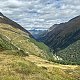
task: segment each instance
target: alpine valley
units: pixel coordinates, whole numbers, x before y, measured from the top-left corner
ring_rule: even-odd
[[[57,24],[56,24],[49,28],[49,30],[48,30],[42,34],[41,35],[38,39],[38,40],[43,42],[47,45],[52,49],[54,53],[52,53],[62,58],[64,60],[59,63],[70,64],[80,64],[80,16],[78,16],[74,18],[65,23]]]
[[[1,13],[0,14],[0,80],[80,80],[80,65],[79,67],[80,61],[80,24],[80,16],[77,17],[73,19],[66,23],[58,24],[55,25],[51,28],[47,31],[43,32],[43,34],[39,35],[37,39],[40,41],[35,40],[34,36],[20,25],[8,18]],[[54,27],[55,26],[55,29]],[[73,64],[75,65],[72,65]]]

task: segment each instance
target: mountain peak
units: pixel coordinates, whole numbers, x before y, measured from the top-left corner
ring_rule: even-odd
[[[1,13],[0,11],[0,16],[5,16]]]
[[[0,11],[0,18],[2,18],[3,20],[4,16]]]
[[[29,34],[29,36],[33,37],[32,36],[26,29],[25,29],[20,25],[14,21],[5,16],[0,12],[0,23],[2,23],[10,25],[15,28],[17,28]]]

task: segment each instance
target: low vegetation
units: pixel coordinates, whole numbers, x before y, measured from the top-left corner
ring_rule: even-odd
[[[49,47],[47,46],[42,42],[37,42],[35,39],[31,38],[30,37],[30,42],[32,42],[42,50],[47,51],[45,52],[49,52]]]
[[[44,67],[39,67],[35,64],[32,62],[25,59],[24,58],[24,57],[17,56],[13,55],[7,55],[3,53],[2,55],[0,52],[0,80],[79,80],[80,78],[80,67],[76,67],[74,70],[72,69],[67,68],[69,69],[62,69],[54,67],[51,68],[43,66]]]
[[[80,65],[80,40],[79,40],[77,41],[66,48],[58,52],[57,55],[61,57],[62,59],[63,57],[63,61],[57,61],[63,64],[69,64],[76,65],[76,64]]]
[[[54,56],[53,51],[48,48],[45,44],[38,42],[30,37],[30,34],[23,28],[21,26],[5,17],[6,18],[0,19],[3,21],[0,24],[0,80],[80,80],[80,66],[76,65],[72,66],[73,65],[63,65],[53,62],[55,63],[49,61],[54,61],[53,56]],[[66,63],[70,61],[72,62],[76,62],[77,61],[79,64],[80,59],[78,58],[77,58],[78,60],[76,60],[76,56],[78,57],[79,56],[80,52],[78,49],[80,48],[80,44],[76,45],[78,44],[74,44],[72,47],[72,45],[64,50],[60,52],[58,52],[60,53],[55,55],[59,55],[55,57],[59,58],[58,56],[62,57],[63,59]],[[75,52],[74,49],[78,50],[77,51],[75,58],[75,60],[72,58],[75,56],[73,56]],[[67,55],[63,54],[65,53],[69,54]],[[59,63],[63,63],[61,62],[59,61]],[[63,57],[64,55],[65,57],[65,58]],[[75,46],[77,45],[77,47]],[[71,56],[68,56],[69,55]]]
[[[2,35],[0,35],[0,50],[6,50],[4,49],[9,50],[17,50],[17,48],[9,42],[4,39]]]

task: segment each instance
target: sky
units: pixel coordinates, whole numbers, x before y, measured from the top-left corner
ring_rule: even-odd
[[[1,12],[5,15],[11,19],[15,21],[21,25],[25,28],[26,28],[26,29],[35,27],[48,28],[55,24],[57,24],[69,21],[71,19],[79,15],[80,15],[80,0],[0,0],[0,12]]]

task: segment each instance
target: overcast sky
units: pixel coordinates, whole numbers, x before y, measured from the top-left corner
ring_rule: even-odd
[[[13,20],[17,22],[23,26],[24,27],[44,27],[48,28],[54,24],[61,23],[61,22],[65,22],[76,16],[80,15],[80,0],[0,0],[0,12],[1,12],[8,17]]]

